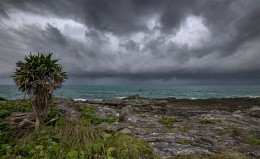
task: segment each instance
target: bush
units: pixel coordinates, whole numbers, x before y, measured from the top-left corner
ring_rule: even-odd
[[[84,106],[80,108],[82,111],[82,120],[85,120],[83,121],[88,122],[92,124],[97,125],[103,122],[113,123],[116,122],[116,119],[112,117],[108,117],[104,119],[102,119],[98,117],[95,115],[96,109],[91,107]]]
[[[2,97],[0,97],[0,101],[6,101],[8,100]]]
[[[63,118],[57,122],[55,127],[51,126],[46,126],[41,128],[41,130],[33,132],[29,132],[22,137],[18,139],[18,142],[10,142],[6,144],[2,144],[0,151],[0,155],[2,155],[2,158],[18,158],[18,156],[25,158],[154,158],[155,156],[153,153],[152,148],[141,139],[119,133],[106,134],[106,133],[99,129],[96,129],[92,126],[84,122],[67,121]]]
[[[95,116],[95,109],[90,107],[82,107],[82,117],[80,121],[67,121],[64,116],[64,112],[58,111],[56,108],[57,103],[54,102],[51,107],[48,115],[46,121],[59,117],[53,124],[43,125],[39,130],[35,131],[26,128],[17,130],[4,124],[0,126],[0,155],[2,159],[17,158],[64,158],[68,159],[73,158],[88,158],[92,159],[99,158],[105,158],[109,159],[116,158],[156,158],[151,147],[141,139],[119,133],[113,133],[109,134],[100,129],[95,128],[94,124],[97,124],[104,121],[110,122],[114,122],[115,119],[111,118],[101,119]],[[9,101],[5,104],[0,104],[1,119],[2,119],[13,111],[24,110],[29,110],[31,107],[28,100],[18,100],[16,101]]]

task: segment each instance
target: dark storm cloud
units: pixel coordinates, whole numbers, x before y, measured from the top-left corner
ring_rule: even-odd
[[[170,79],[174,78],[181,79],[242,79],[259,81],[260,75],[259,53],[260,31],[260,0],[254,0],[247,1],[241,0],[161,0],[88,0],[84,1],[54,0],[39,1],[33,0],[2,0],[0,4],[0,21],[4,22],[0,26],[0,51],[1,69],[0,76],[7,76],[14,70],[13,63],[30,52],[54,52],[56,57],[61,59],[62,64],[72,77],[105,78],[103,77],[133,79]],[[12,18],[19,17],[19,13],[24,13],[21,19],[31,16],[44,17],[40,20],[30,19],[28,23],[17,27],[12,27],[17,22]],[[60,19],[68,23],[74,22],[67,27],[60,24],[55,24],[56,19]],[[196,22],[190,21],[191,31],[187,23],[189,16]],[[76,22],[84,27],[74,27]]]
[[[120,43],[120,47],[121,46],[132,52],[136,52],[139,51],[140,47],[140,45],[132,40],[126,40],[128,41],[123,41]]]

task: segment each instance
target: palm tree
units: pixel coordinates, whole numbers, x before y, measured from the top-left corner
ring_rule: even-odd
[[[63,72],[62,67],[58,64],[58,60],[52,58],[52,52],[46,55],[42,54],[32,55],[30,52],[30,56],[25,56],[25,62],[19,61],[16,64],[16,70],[12,76],[14,81],[19,88],[19,92],[20,91],[24,92],[30,96],[34,113],[36,118],[35,129],[39,129],[39,127],[48,113],[50,104],[51,104],[53,91],[56,90],[62,86],[62,84],[67,78],[66,72]]]

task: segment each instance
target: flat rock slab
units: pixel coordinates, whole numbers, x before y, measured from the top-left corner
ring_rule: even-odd
[[[182,100],[172,99],[166,100],[146,99],[134,97],[136,98],[123,100],[124,105],[120,104],[123,101],[113,101],[112,105],[107,100],[105,104],[97,104],[98,109],[106,109],[99,111],[109,114],[117,112],[125,119],[118,123],[110,125],[106,124],[102,126],[106,127],[110,132],[113,126],[114,127],[113,131],[121,131],[122,133],[135,135],[141,138],[152,146],[155,152],[162,158],[168,158],[180,155],[194,154],[205,155],[231,150],[245,155],[249,155],[253,158],[260,158],[260,146],[251,142],[246,139],[247,135],[252,135],[260,140],[260,120],[258,116],[259,107],[260,103],[260,99],[220,99],[198,100]],[[170,118],[174,118],[175,120],[172,124],[166,125],[161,124],[159,121],[162,117]],[[108,109],[107,106],[110,108],[115,110],[115,111]],[[119,125],[123,122],[124,126]]]

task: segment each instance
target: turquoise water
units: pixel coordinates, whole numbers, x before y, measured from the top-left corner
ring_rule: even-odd
[[[181,99],[181,98],[192,99],[222,98],[239,97],[250,97],[254,98],[260,96],[260,85],[236,86],[226,86],[228,85],[222,86],[70,86],[66,85],[59,90],[54,93],[55,96],[58,97],[78,99],[96,99],[117,98],[121,98],[137,94],[143,97],[154,98],[158,98],[175,97]],[[17,91],[17,87],[15,86],[0,85],[0,96],[9,99],[13,99],[24,98],[24,93]]]

